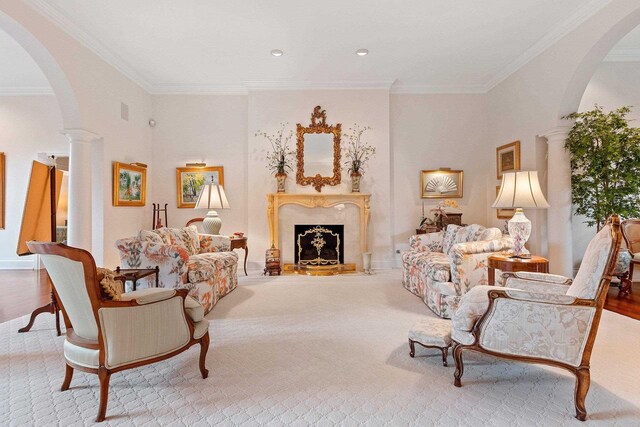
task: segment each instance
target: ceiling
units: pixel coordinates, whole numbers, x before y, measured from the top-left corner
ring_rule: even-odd
[[[250,88],[276,88],[389,87],[398,92],[484,92],[491,88],[596,12],[610,0],[482,0],[458,0],[451,2],[436,0],[325,0],[321,3],[292,0],[259,1],[185,0],[112,0],[108,1],[66,0],[24,0],[151,93],[243,92]],[[46,81],[30,59],[6,34],[0,33],[0,87],[46,87]],[[640,30],[623,40],[626,51],[640,47]],[[367,48],[371,53],[361,58],[354,53],[358,48]],[[282,49],[285,55],[277,58],[270,55],[271,49]]]

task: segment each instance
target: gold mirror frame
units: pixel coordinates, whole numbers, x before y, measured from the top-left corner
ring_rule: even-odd
[[[324,185],[329,185],[334,186],[340,184],[341,180],[341,170],[340,166],[341,154],[340,148],[341,130],[341,124],[329,125],[326,124],[326,111],[321,109],[321,106],[316,106],[311,115],[311,123],[307,128],[297,123],[297,164],[296,183],[303,186],[312,185],[319,193]],[[318,174],[312,177],[304,175],[304,134],[333,134],[334,147],[333,164],[333,177],[325,177]]]

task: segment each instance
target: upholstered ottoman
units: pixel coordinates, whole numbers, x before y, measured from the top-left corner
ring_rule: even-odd
[[[451,321],[447,319],[437,318],[424,318],[416,323],[410,330],[408,335],[410,350],[410,357],[415,357],[415,344],[417,343],[426,348],[437,348],[441,350],[442,354],[443,366],[447,366],[447,360],[448,350],[451,344]]]

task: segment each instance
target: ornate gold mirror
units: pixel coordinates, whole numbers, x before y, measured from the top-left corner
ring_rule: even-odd
[[[296,182],[300,185],[312,185],[319,193],[324,185],[334,186],[340,184],[341,180],[340,160],[341,156],[340,150],[341,124],[331,125],[326,125],[326,111],[322,110],[320,106],[316,106],[311,116],[311,123],[307,128],[297,123],[297,165]]]

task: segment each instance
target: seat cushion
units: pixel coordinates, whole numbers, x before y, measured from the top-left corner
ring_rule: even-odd
[[[451,320],[429,317],[422,319],[415,324],[414,325],[409,332],[408,337],[411,340],[427,346],[431,346],[445,348],[451,344]]]
[[[406,264],[415,266],[422,274],[424,278],[429,278],[435,281],[441,281],[446,282],[450,280],[450,262],[448,257],[444,253],[438,252],[405,251],[403,254],[403,260]]]
[[[204,319],[194,324],[194,332],[193,337],[194,339],[198,339],[202,337],[208,330],[209,326],[209,323],[207,319]]]
[[[188,262],[188,279],[190,283],[198,283],[215,277],[217,271],[219,270],[237,263],[238,255],[233,252],[209,252],[211,253],[206,253],[190,256]]]
[[[99,350],[89,349],[75,345],[65,339],[63,346],[65,359],[74,364],[85,367],[92,368],[97,368],[99,365]]]
[[[201,322],[204,318],[204,309],[202,305],[191,296],[186,296],[184,305],[185,310],[193,322]]]

